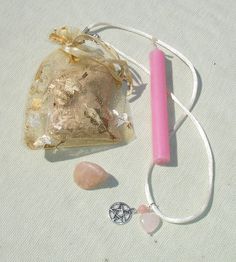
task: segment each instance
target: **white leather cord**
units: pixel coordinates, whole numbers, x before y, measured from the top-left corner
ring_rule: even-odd
[[[213,186],[214,171],[213,166],[213,156],[210,144],[205,133],[203,129],[199,123],[190,111],[194,104],[196,98],[198,85],[198,81],[196,72],[191,62],[183,55],[178,51],[164,42],[157,40],[152,36],[144,32],[137,30],[133,28],[120,25],[113,25],[109,23],[97,23],[86,27],[86,31],[102,26],[107,26],[113,28],[121,29],[126,31],[131,32],[149,39],[155,44],[157,44],[167,49],[173,53],[177,56],[190,68],[193,78],[193,90],[190,102],[186,107],[181,103],[173,93],[170,93],[172,100],[182,109],[184,113],[176,123],[170,136],[174,134],[185,119],[186,115],[189,117],[196,127],[203,141],[206,151],[208,158],[208,188],[207,195],[201,209],[194,214],[186,217],[179,218],[173,217],[169,217],[162,213],[158,206],[155,202],[151,190],[151,177],[155,164],[151,164],[146,178],[145,187],[145,191],[147,200],[150,206],[156,214],[166,221],[170,223],[181,224],[189,223],[194,221],[201,217],[206,210],[210,202],[212,196]],[[150,75],[150,71],[142,65],[137,62],[132,58],[128,56],[108,43],[105,43],[112,47],[122,56],[130,62],[134,64],[145,72]]]
[[[201,217],[202,214],[204,213],[208,206],[210,202],[212,196],[213,186],[213,173],[214,175],[213,166],[213,156],[209,141],[208,140],[206,134],[203,129],[199,123],[190,111],[184,106],[180,102],[171,92],[171,97],[176,104],[185,112],[194,124],[196,127],[204,143],[204,144],[208,158],[208,176],[209,174],[208,187],[207,194],[202,207],[199,211],[192,215],[185,217],[181,218],[169,217],[163,214],[159,208],[155,203],[151,190],[151,176],[155,165],[151,163],[148,173],[145,184],[145,191],[148,203],[152,208],[154,212],[164,220],[170,223],[181,224],[189,223],[194,221]]]

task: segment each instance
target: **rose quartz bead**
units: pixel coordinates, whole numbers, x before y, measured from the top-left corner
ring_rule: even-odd
[[[80,162],[76,167],[74,171],[74,180],[77,185],[84,189],[90,190],[91,189],[95,189],[101,186],[109,178],[109,174],[101,167],[98,165],[94,163],[88,162]]]
[[[158,216],[154,213],[142,213],[140,217],[140,222],[144,230],[149,234],[151,234],[155,232],[155,231],[158,227],[161,221],[160,217]]]
[[[137,210],[138,213],[142,214],[150,212],[150,211],[149,207],[143,204],[139,206]]]

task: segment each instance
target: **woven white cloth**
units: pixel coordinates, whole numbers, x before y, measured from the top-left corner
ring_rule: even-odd
[[[123,1],[91,1],[87,0],[71,1],[21,1],[2,1],[0,12],[0,118],[1,144],[0,159],[1,163],[0,182],[0,261],[31,261],[74,261],[89,262],[104,261],[108,262],[133,261],[143,262],[170,261],[234,261],[236,257],[235,243],[236,239],[235,215],[236,197],[236,147],[235,98],[236,94],[235,41],[235,1],[185,1]],[[190,59],[198,71],[201,81],[201,91],[193,112],[206,131],[213,149],[215,160],[215,185],[212,205],[206,216],[196,223],[187,225],[174,225],[163,222],[162,226],[154,236],[149,236],[140,228],[138,214],[125,226],[113,225],[108,218],[108,208],[114,202],[122,200],[134,208],[146,201],[144,190],[145,179],[151,158],[151,128],[149,78],[141,71],[136,69],[144,82],[137,90],[137,96],[129,99],[137,138],[128,145],[74,158],[66,154],[53,155],[42,151],[30,151],[23,145],[23,126],[26,97],[33,77],[42,59],[57,47],[47,40],[48,34],[54,27],[65,25],[79,26],[82,30],[87,24],[103,21],[131,26],[151,34],[175,47]],[[153,176],[153,187],[156,200],[161,209],[172,216],[184,216],[192,213],[201,206],[207,187],[207,160],[201,139],[191,123],[188,119],[182,126],[172,141],[173,162],[171,167],[156,167]],[[88,192],[80,189],[73,182],[73,170],[76,164],[83,160],[95,162],[101,165],[118,180],[118,186]],[[148,41],[118,30],[108,30],[101,33],[102,38],[114,45],[148,67],[148,54],[152,47]],[[188,103],[192,85],[191,74],[183,63],[174,57],[168,57],[167,69],[169,87],[184,104]],[[182,112],[171,104],[171,118],[177,118]]]

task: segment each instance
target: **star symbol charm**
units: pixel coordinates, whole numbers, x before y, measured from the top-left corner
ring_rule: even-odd
[[[133,213],[133,209],[128,206],[128,205],[122,202],[116,202],[110,207],[109,212],[109,216],[111,220],[115,223],[120,225],[123,224],[127,223],[131,218]]]

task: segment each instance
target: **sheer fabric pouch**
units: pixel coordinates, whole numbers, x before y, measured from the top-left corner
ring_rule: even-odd
[[[30,149],[90,146],[105,145],[122,143],[126,143],[134,137],[134,132],[129,113],[128,103],[126,97],[132,83],[132,78],[127,65],[126,61],[120,59],[117,53],[100,39],[91,35],[82,33],[78,30],[74,30],[64,27],[53,32],[49,38],[60,45],[59,49],[54,51],[47,57],[42,62],[36,74],[30,89],[27,101],[25,123],[25,142]]]

